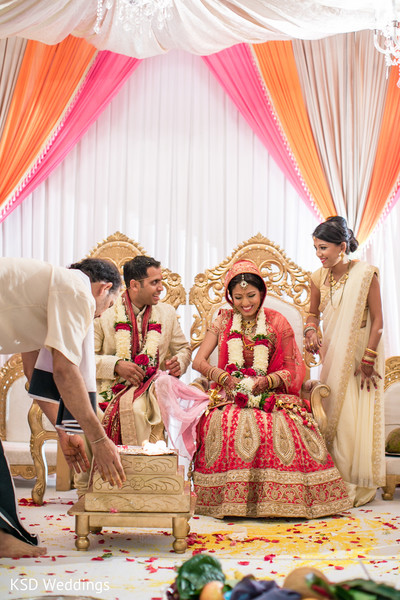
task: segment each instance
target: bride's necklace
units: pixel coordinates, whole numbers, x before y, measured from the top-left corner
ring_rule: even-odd
[[[250,337],[257,322],[257,319],[254,319],[246,321],[247,320],[242,319],[242,323],[241,330],[244,336]]]
[[[346,274],[342,275],[336,282],[331,269],[329,275],[330,299],[332,307],[335,309],[340,305],[343,297],[344,289],[349,276],[349,272],[351,260],[348,261],[347,269]],[[336,286],[342,286],[342,290],[339,301],[335,306],[333,303],[333,291]]]

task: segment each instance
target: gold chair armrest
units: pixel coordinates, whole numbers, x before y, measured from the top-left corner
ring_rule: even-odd
[[[205,377],[201,376],[199,376],[192,382],[189,385],[197,388],[202,391],[206,393],[209,391],[209,382]]]
[[[330,394],[330,390],[329,386],[316,380],[311,380],[304,383],[302,389],[302,397],[308,399],[310,402],[313,416],[317,423],[321,433],[324,436],[327,426],[327,417],[322,404],[322,399],[328,398]]]

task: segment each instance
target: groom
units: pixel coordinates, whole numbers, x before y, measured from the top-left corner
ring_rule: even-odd
[[[179,324],[175,310],[170,304],[159,302],[163,288],[160,262],[150,257],[139,255],[124,264],[123,271],[126,290],[118,299],[113,307],[106,311],[95,323],[95,342],[97,389],[99,396],[105,401],[100,403],[100,408],[104,410],[103,425],[108,435],[116,444],[141,445],[145,439],[153,442],[164,438],[164,429],[153,383],[155,376],[160,369],[168,371],[171,376],[179,377],[186,371],[191,359],[191,350]],[[80,475],[74,478],[78,493],[86,492],[85,476]]]

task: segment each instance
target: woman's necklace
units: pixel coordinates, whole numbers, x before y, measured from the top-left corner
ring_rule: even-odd
[[[242,320],[242,325],[241,330],[244,335],[248,337],[252,334],[254,328],[255,328],[257,321],[257,319],[247,320]]]
[[[349,272],[351,260],[349,259],[346,274],[342,275],[336,282],[331,269],[329,275],[330,299],[332,307],[335,309],[340,305],[343,297],[344,289],[349,276]],[[333,290],[336,288],[334,287],[342,285],[342,290],[339,301],[334,307],[333,300]]]

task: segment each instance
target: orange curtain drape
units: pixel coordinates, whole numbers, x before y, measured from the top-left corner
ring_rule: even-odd
[[[396,183],[400,175],[400,90],[397,84],[399,77],[399,69],[392,67],[390,75],[387,96],[376,157],[369,190],[357,238],[361,244],[366,241],[373,231],[384,211],[385,207],[395,191]]]
[[[30,40],[27,45],[14,93],[0,143],[0,209],[2,208],[42,152],[72,100],[96,54],[97,50],[84,40],[70,36],[54,47]]]
[[[253,50],[259,65],[261,74],[276,112],[278,116],[298,165],[302,176],[320,212],[324,218],[336,214],[334,203],[328,186],[315,143],[304,102],[291,42],[268,42],[266,43],[253,45]]]

